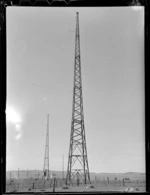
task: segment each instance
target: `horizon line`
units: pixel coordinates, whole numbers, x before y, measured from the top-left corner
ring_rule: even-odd
[[[118,174],[133,173],[142,173],[146,174],[146,172],[134,171],[120,172],[99,172],[89,171],[89,173],[100,174],[109,174],[107,173],[112,174]],[[19,171],[39,171],[43,172],[43,170],[41,169],[19,169]],[[18,173],[18,169],[15,169],[11,170],[6,170],[6,172],[17,171]],[[62,170],[49,170],[51,173],[51,171],[56,172],[54,171],[58,172],[62,172]],[[68,171],[63,171],[66,172]]]

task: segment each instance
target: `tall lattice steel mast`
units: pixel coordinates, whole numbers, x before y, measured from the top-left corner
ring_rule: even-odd
[[[44,179],[50,179],[49,166],[49,113],[47,116],[47,126],[46,141],[45,149],[44,164],[43,171],[44,175]]]
[[[76,16],[76,26],[75,47],[75,54],[74,75],[74,79],[73,98],[72,119],[71,126],[70,143],[68,160],[68,164],[66,180],[66,184],[69,184],[76,180],[83,183],[90,183],[90,178],[88,162],[87,152],[85,134],[84,120],[83,105],[82,89],[81,72],[81,68],[80,49],[80,45],[79,24],[79,14],[77,11]]]

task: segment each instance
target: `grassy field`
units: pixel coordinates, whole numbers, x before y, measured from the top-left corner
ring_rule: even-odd
[[[96,191],[117,191],[140,192],[144,192],[145,190],[145,181],[143,180],[128,180],[123,182],[123,180],[109,180],[109,181],[105,179],[99,180],[92,180],[90,184],[85,185],[80,183],[78,187],[76,182],[68,186],[67,185],[68,189],[65,189],[65,180],[60,179],[56,179],[55,186],[55,190],[54,187],[54,179],[47,180],[39,179],[29,178],[27,179],[18,179],[20,180],[14,179],[7,179],[6,186],[7,193],[8,192],[53,192],[54,189],[56,193],[57,192],[74,192],[79,191],[77,192]]]

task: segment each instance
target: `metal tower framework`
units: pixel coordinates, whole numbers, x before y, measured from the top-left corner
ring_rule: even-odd
[[[80,45],[79,24],[79,14],[77,11],[76,16],[76,26],[75,47],[75,54],[74,75],[74,81],[73,98],[72,119],[71,126],[70,143],[68,160],[68,164],[66,180],[66,184],[68,184],[72,183],[77,180],[78,182],[86,184],[86,183],[90,183],[90,178],[87,153],[86,143],[85,132],[84,122],[83,103],[82,91],[81,72],[81,68],[80,49]]]
[[[47,116],[47,126],[46,141],[45,149],[44,164],[43,171],[44,175],[44,179],[50,179],[49,166],[49,113]]]

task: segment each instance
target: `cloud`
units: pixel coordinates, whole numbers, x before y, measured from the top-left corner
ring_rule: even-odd
[[[6,118],[8,122],[16,123],[21,122],[21,119],[19,115],[15,109],[11,107],[7,107],[6,112]]]
[[[21,134],[20,133],[16,135],[15,138],[17,140],[19,140],[21,138]]]
[[[43,100],[46,101],[47,101],[47,97],[43,97]]]
[[[16,140],[19,140],[21,138],[22,134],[21,127],[21,123],[22,121],[20,116],[18,112],[12,107],[10,107],[8,106],[6,110],[6,118],[7,122],[9,122],[14,125],[15,130],[17,135],[15,137]]]
[[[22,132],[20,128],[20,124],[16,124],[15,127],[15,131],[16,129],[17,135],[15,137],[16,140],[19,140],[21,138],[22,134]]]
[[[15,126],[17,131],[20,131],[20,124],[16,124],[16,126]]]

